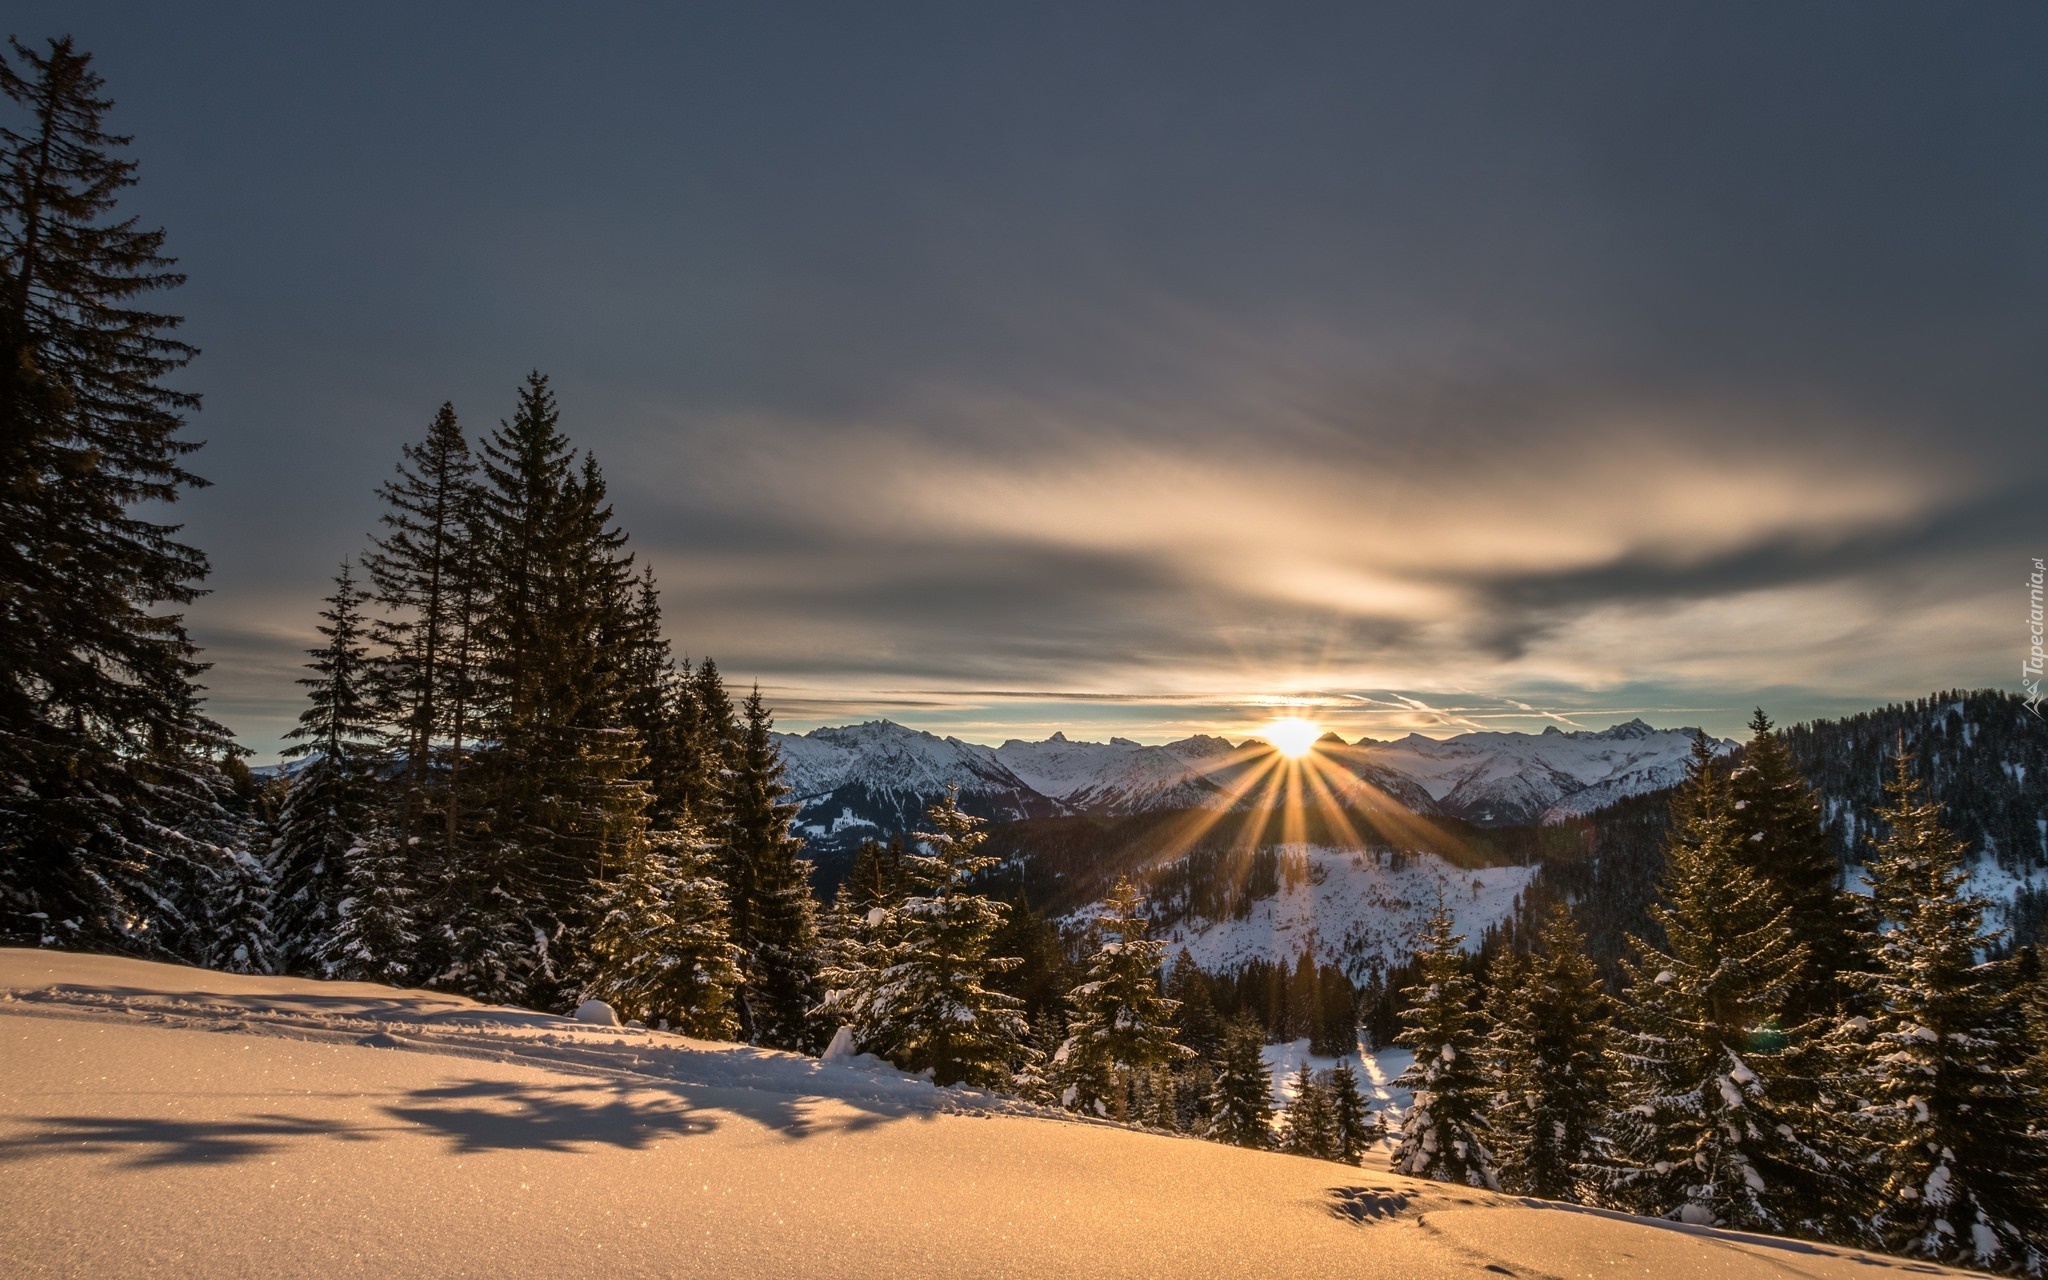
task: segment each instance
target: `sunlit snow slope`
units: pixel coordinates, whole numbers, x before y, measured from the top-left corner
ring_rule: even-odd
[[[619,1029],[377,986],[236,977],[119,959],[0,950],[0,1255],[7,1275],[659,1275],[735,1277],[1014,1276],[1450,1276],[1879,1277],[1905,1265],[1813,1246],[1658,1225],[1410,1181],[1355,1168],[1053,1118],[974,1092],[937,1089],[900,1073]]]

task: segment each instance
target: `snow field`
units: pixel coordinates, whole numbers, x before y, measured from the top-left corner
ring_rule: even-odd
[[[113,958],[0,949],[0,1255],[11,1275],[219,1275],[1142,1276],[1396,1275],[1414,1280],[1477,1274],[1875,1278],[1901,1264],[1821,1247],[1634,1222],[1340,1166],[1073,1120],[970,1090],[942,1090],[871,1060],[833,1063],[381,987],[228,975]]]

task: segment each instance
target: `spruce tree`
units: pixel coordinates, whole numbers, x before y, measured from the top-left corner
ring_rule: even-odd
[[[208,912],[208,947],[203,960],[207,967],[232,973],[267,974],[278,971],[278,956],[270,914],[275,889],[268,869],[258,856],[238,843],[227,848],[217,864],[214,902]]]
[[[166,382],[197,353],[174,336],[181,318],[147,309],[145,296],[183,283],[163,251],[165,234],[117,214],[119,198],[136,180],[136,163],[118,156],[131,140],[104,129],[111,104],[86,55],[63,37],[42,53],[11,40],[12,58],[0,57],[0,86],[15,115],[0,131],[0,939],[161,952],[160,938],[189,937],[197,922],[174,918],[176,897],[156,891],[162,883],[205,879],[219,870],[217,849],[189,850],[177,836],[178,812],[210,806],[218,759],[236,750],[224,730],[200,712],[195,679],[204,668],[175,608],[195,600],[208,565],[202,553],[176,539],[180,527],[148,517],[201,482],[182,462],[199,445],[179,435],[199,398]]]
[[[892,836],[886,844],[873,838],[863,839],[857,848],[851,870],[841,887],[850,908],[863,913],[872,907],[892,905],[903,897],[902,869],[904,850],[900,836]]]
[[[1815,1141],[1824,1124],[1802,1101],[1811,1093],[1801,1058],[1812,1027],[1783,1024],[1780,1014],[1803,973],[1806,958],[1768,881],[1751,873],[1737,857],[1735,817],[1721,770],[1702,739],[1674,807],[1674,830],[1654,918],[1668,941],[1668,951],[1634,939],[1636,956],[1623,962],[1628,978],[1615,1110],[1609,1120],[1616,1164],[1608,1176],[1612,1196],[1632,1211],[1705,1225],[1810,1235],[1821,1234],[1844,1193],[1843,1169]]]
[[[1477,992],[1461,950],[1462,935],[1453,934],[1453,917],[1440,901],[1425,924],[1416,958],[1421,980],[1404,992],[1410,1001],[1397,1042],[1415,1052],[1413,1063],[1394,1083],[1410,1090],[1413,1100],[1403,1120],[1393,1159],[1394,1170],[1413,1176],[1499,1189],[1493,1156],[1485,1139],[1486,1086],[1480,1054],[1480,1015],[1474,1007]]]
[[[1329,1160],[1339,1159],[1344,1139],[1338,1124],[1335,1101],[1325,1081],[1319,1078],[1305,1060],[1293,1079],[1293,1094],[1281,1116],[1279,1149],[1288,1153]]]
[[[930,1070],[936,1083],[1008,1087],[1018,1064],[1025,1058],[1029,1026],[1019,1011],[1022,1001],[988,988],[988,976],[1014,966],[1016,960],[990,956],[989,944],[1003,922],[1006,906],[968,889],[969,882],[997,860],[978,851],[985,838],[980,820],[959,810],[956,790],[950,789],[927,813],[932,829],[916,834],[923,852],[906,856],[905,873],[911,892],[899,905],[872,910],[863,963],[824,975],[831,988],[824,1010],[853,1028],[859,1046],[911,1071]]]
[[[1241,1017],[1226,1029],[1211,1089],[1205,1100],[1204,1136],[1227,1144],[1259,1149],[1273,1146],[1271,1080],[1262,1056],[1263,1030],[1255,1021]]]
[[[1794,941],[1805,947],[1806,961],[1785,1002],[1784,1016],[1794,1023],[1821,1016],[1838,1008],[1849,991],[1843,976],[1864,965],[1862,938],[1869,932],[1856,900],[1841,887],[1841,867],[1823,829],[1819,803],[1797,769],[1784,742],[1760,707],[1748,725],[1753,733],[1728,781],[1738,862],[1767,881],[1786,914]]]
[[[335,926],[325,941],[317,964],[327,978],[405,986],[414,974],[420,938],[417,932],[413,867],[406,843],[387,830],[368,831],[343,855],[345,895],[335,907]]]
[[[272,850],[270,871],[275,890],[272,924],[286,972],[317,973],[337,922],[336,908],[347,891],[346,853],[369,833],[376,801],[377,773],[383,758],[363,606],[369,595],[357,585],[350,565],[343,561],[317,628],[325,643],[309,652],[308,675],[297,682],[309,691],[308,705],[287,737],[286,758],[306,761],[293,777],[280,817],[280,836]]]
[[[1337,1140],[1335,1159],[1351,1165],[1361,1164],[1370,1147],[1380,1137],[1380,1126],[1362,1094],[1358,1077],[1348,1060],[1340,1060],[1330,1073],[1329,1082]]]
[[[1598,970],[1584,951],[1585,939],[1567,909],[1559,904],[1543,924],[1536,953],[1521,963],[1497,965],[1489,998],[1492,1028],[1487,1045],[1488,1070],[1496,1093],[1488,1118],[1502,1188],[1512,1193],[1565,1201],[1581,1200],[1587,1170],[1596,1160],[1597,1123],[1605,1108],[1610,1077],[1609,1050],[1613,1032]]]
[[[523,999],[545,1008],[565,1004],[571,996],[591,881],[607,878],[608,863],[641,839],[649,800],[639,743],[622,712],[624,676],[633,628],[631,557],[612,521],[603,478],[588,455],[579,462],[559,428],[559,412],[546,378],[535,372],[520,390],[515,412],[483,445],[478,496],[479,567],[485,582],[477,630],[483,653],[477,684],[478,735],[493,744],[475,758],[479,798],[486,801],[462,852],[462,897],[451,912],[463,920],[456,971],[502,970],[523,988]]]
[[[1097,944],[1083,981],[1066,996],[1072,1011],[1068,1037],[1056,1055],[1062,1104],[1069,1108],[1129,1121],[1140,1112],[1140,1094],[1155,1087],[1158,1072],[1193,1055],[1176,1040],[1174,1017],[1178,1004],[1160,993],[1160,959],[1165,943],[1145,938],[1147,926],[1138,892],[1128,877],[1120,877],[1091,928]]]
[[[814,1051],[823,1045],[811,1015],[822,994],[818,981],[815,903],[810,887],[813,865],[802,857],[805,841],[790,830],[798,807],[789,797],[780,757],[771,736],[772,720],[757,685],[744,703],[745,729],[727,790],[728,803],[721,859],[726,867],[741,869],[728,877],[734,896],[734,940],[740,948],[745,976],[740,1013],[743,1031],[751,1042],[784,1049]]]
[[[2012,960],[1979,961],[1985,900],[1969,894],[1965,849],[1944,826],[1940,805],[1929,799],[1901,749],[1886,787],[1889,804],[1879,811],[1887,829],[1866,863],[1882,925],[1874,972],[1861,980],[1869,998],[1871,1034],[1857,1084],[1871,1105],[1858,1118],[1877,1155],[1873,1231],[1886,1250],[1955,1265],[2037,1276],[2048,1270],[2048,1136],[2037,1124],[2043,1080],[2029,1068],[2027,1032]]]
[[[1177,1039],[1201,1058],[1213,1058],[1221,1047],[1224,1023],[1217,1010],[1211,982],[1195,963],[1186,950],[1178,951],[1167,973],[1166,993],[1176,1004]]]
[[[465,692],[473,676],[468,669],[468,632],[474,621],[474,461],[451,403],[442,404],[421,444],[404,444],[396,479],[379,486],[385,530],[364,562],[385,615],[375,623],[374,636],[384,651],[382,692],[386,717],[395,727],[394,745],[405,759],[404,788],[397,830],[407,838],[425,833],[437,743],[458,744],[464,737]],[[438,833],[444,849],[451,840],[460,801],[445,793]]]
[[[626,856],[615,875],[598,888],[591,916],[596,922],[589,947],[590,976],[585,997],[606,1000],[621,1014],[693,1036],[729,1041],[739,1033],[732,1000],[741,980],[736,950],[727,933],[728,910],[710,851],[701,836],[689,827],[652,832]]]

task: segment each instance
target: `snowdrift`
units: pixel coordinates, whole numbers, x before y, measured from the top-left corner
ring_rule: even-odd
[[[114,958],[0,949],[0,1254],[8,1274],[903,1276],[1457,1276],[1862,1277],[1937,1269],[1805,1244],[1651,1223],[1401,1179],[1377,1172],[1074,1121],[976,1091],[938,1088],[870,1060],[827,1062],[375,986],[236,976]]]

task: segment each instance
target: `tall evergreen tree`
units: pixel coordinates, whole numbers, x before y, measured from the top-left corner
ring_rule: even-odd
[[[1486,1090],[1481,1058],[1480,1016],[1474,1006],[1478,993],[1461,951],[1463,936],[1453,933],[1453,917],[1440,901],[1425,924],[1416,958],[1420,973],[1419,983],[1403,992],[1411,1002],[1396,1042],[1414,1051],[1414,1062],[1395,1083],[1409,1089],[1413,1100],[1404,1118],[1392,1165],[1407,1175],[1499,1189],[1494,1159],[1484,1137]]]
[[[1175,1021],[1178,1032],[1175,1038],[1201,1058],[1213,1058],[1221,1047],[1224,1025],[1216,1006],[1214,993],[1208,975],[1203,973],[1186,950],[1180,950],[1167,970],[1166,995],[1176,1003]]]
[[[596,922],[589,949],[591,972],[585,995],[610,1002],[623,1017],[640,1019],[687,1034],[712,1039],[732,1039],[739,1031],[732,1004],[741,979],[736,949],[727,937],[727,906],[707,843],[691,828],[654,831],[628,853],[617,873],[599,888],[592,916]]]
[[[1339,1159],[1343,1137],[1339,1130],[1335,1100],[1326,1082],[1318,1077],[1308,1062],[1303,1061],[1292,1082],[1292,1095],[1281,1116],[1280,1150],[1288,1153],[1329,1160]]]
[[[1226,1029],[1210,1092],[1205,1100],[1206,1116],[1202,1131],[1205,1137],[1233,1145],[1264,1150],[1274,1145],[1271,1079],[1262,1057],[1263,1029],[1254,1021],[1241,1017]]]
[[[306,760],[292,780],[280,818],[280,836],[272,850],[270,869],[276,895],[272,921],[284,968],[291,972],[318,972],[337,922],[336,908],[347,891],[347,852],[369,834],[376,802],[377,771],[383,758],[363,606],[369,595],[357,585],[351,566],[343,561],[317,628],[325,643],[309,652],[308,675],[297,682],[309,691],[308,704],[287,737],[286,757]]]
[[[1161,1070],[1193,1055],[1176,1040],[1174,1017],[1178,1004],[1160,992],[1160,959],[1165,943],[1145,938],[1147,926],[1138,892],[1128,877],[1120,877],[1092,927],[1097,944],[1084,979],[1066,997],[1072,1010],[1068,1038],[1056,1054],[1062,1103],[1069,1108],[1128,1120],[1138,1113],[1141,1093],[1150,1088]]]
[[[841,889],[850,908],[863,913],[876,906],[894,905],[904,895],[903,876],[904,847],[900,836],[892,836],[886,844],[873,838],[863,839],[857,848],[852,867]]]
[[[790,829],[798,807],[789,797],[780,757],[771,737],[772,719],[757,685],[744,703],[745,727],[735,768],[730,779],[722,855],[734,899],[734,937],[741,950],[745,976],[741,1006],[742,1028],[752,1042],[779,1048],[813,1051],[823,1046],[811,1013],[821,999],[816,954],[818,942],[814,899],[810,887],[812,864],[802,856],[805,842]]]
[[[1929,799],[1901,750],[1887,785],[1886,833],[1866,862],[1882,924],[1876,972],[1862,979],[1870,998],[1871,1037],[1858,1084],[1872,1105],[1858,1116],[1877,1150],[1874,1231],[1886,1250],[1957,1265],[2036,1276],[2048,1271],[2048,1135],[2037,1124],[2043,1082],[2029,1067],[2027,1034],[2012,960],[1979,961],[1985,901],[1969,893],[1964,848],[1944,826],[1940,805]]]
[[[1348,1164],[1361,1164],[1372,1143],[1378,1139],[1380,1131],[1378,1119],[1371,1112],[1361,1091],[1358,1076],[1348,1060],[1340,1060],[1330,1073],[1329,1082],[1337,1140],[1335,1159]]]
[[[1728,781],[1737,861],[1766,880],[1786,914],[1794,941],[1805,948],[1806,960],[1785,1001],[1784,1016],[1794,1023],[1821,1016],[1837,1008],[1850,992],[1842,977],[1864,965],[1862,938],[1869,932],[1855,899],[1841,887],[1841,868],[1823,829],[1818,801],[1799,773],[1786,746],[1760,707],[1748,725],[1753,733]]]
[[[425,831],[436,743],[461,741],[465,725],[458,722],[472,674],[467,668],[467,633],[474,620],[474,461],[451,403],[442,404],[421,444],[404,444],[396,478],[380,486],[385,530],[364,562],[385,615],[376,622],[373,635],[385,651],[383,691],[386,717],[396,726],[395,745],[405,758],[404,789],[397,828],[408,839]],[[445,794],[439,834],[446,845],[459,803]]]
[[[477,690],[479,731],[494,744],[476,758],[480,795],[489,798],[463,858],[465,937],[455,968],[474,973],[485,951],[499,956],[487,966],[523,974],[524,998],[545,1008],[560,1005],[570,996],[589,882],[606,878],[609,863],[642,837],[649,800],[639,742],[625,721],[622,703],[631,607],[631,558],[612,522],[604,483],[592,459],[577,460],[559,428],[559,413],[545,377],[535,373],[520,390],[515,414],[482,447],[478,555],[486,582],[478,629],[484,653]]]
[[[17,115],[0,133],[0,937],[39,943],[158,950],[157,939],[190,932],[157,882],[204,878],[219,868],[210,845],[193,867],[171,812],[209,806],[216,759],[235,750],[224,731],[201,713],[194,680],[203,669],[178,613],[157,610],[191,603],[208,566],[202,554],[177,540],[179,529],[144,514],[203,483],[181,461],[199,446],[179,435],[199,398],[166,383],[196,352],[174,336],[181,318],[147,309],[144,296],[183,283],[163,251],[164,234],[116,214],[120,194],[135,183],[136,164],[117,155],[131,140],[104,130],[111,104],[86,55],[64,37],[42,53],[10,40],[13,58],[0,57],[0,89]]]
[[[899,905],[873,911],[862,963],[824,975],[831,986],[825,1010],[852,1027],[859,1045],[907,1070],[931,1070],[936,1083],[1007,1087],[1025,1054],[1029,1029],[1017,999],[988,988],[989,975],[1014,966],[1014,959],[990,956],[989,943],[1001,926],[1006,907],[968,889],[969,882],[997,860],[978,851],[985,838],[980,820],[959,810],[956,791],[950,791],[927,812],[931,830],[917,833],[923,852],[906,857],[905,873],[912,892]]]
[[[1674,808],[1674,829],[1654,917],[1668,940],[1668,951],[1636,939],[1636,958],[1623,964],[1629,980],[1623,1004],[1626,1028],[1611,1126],[1617,1164],[1609,1185],[1621,1204],[1639,1213],[1731,1228],[1819,1235],[1843,1193],[1843,1171],[1814,1141],[1821,1126],[1806,1105],[1801,1052],[1812,1028],[1782,1025],[1781,1011],[1804,970],[1806,956],[1767,880],[1749,873],[1736,854],[1737,830],[1723,773],[1702,740]]]
[[[1605,1108],[1611,1071],[1607,1051],[1613,1034],[1598,969],[1585,953],[1585,939],[1566,907],[1558,905],[1543,925],[1536,953],[1524,964],[1499,966],[1489,997],[1492,1027],[1487,1046],[1488,1067],[1496,1093],[1488,1118],[1503,1190],[1554,1200],[1580,1200],[1587,1169],[1595,1162],[1597,1123]]]
[[[388,830],[369,830],[343,854],[345,895],[335,907],[335,926],[323,944],[317,967],[329,978],[404,986],[414,976],[419,938],[415,919],[414,861],[407,856],[408,845]]]

